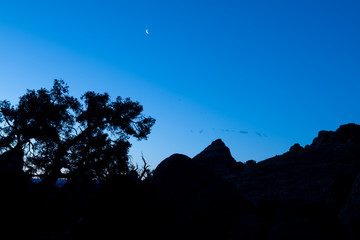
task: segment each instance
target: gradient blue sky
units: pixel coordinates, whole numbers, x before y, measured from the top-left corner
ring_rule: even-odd
[[[176,152],[192,157],[216,139],[221,138],[230,148],[233,155],[238,162],[253,159],[258,161],[286,151],[296,142],[302,145],[310,144],[320,130],[335,130],[339,125],[351,122],[360,123],[360,1],[318,1],[314,0],[270,1],[208,1],[187,0],[175,1],[73,1],[30,1],[2,0],[0,6],[0,99],[8,99],[14,104],[27,89],[50,88],[55,78],[65,80],[70,87],[70,93],[78,98],[86,91],[108,92],[113,98],[117,96],[128,97],[144,105],[144,113],[158,119],[147,141],[132,141],[133,145],[130,153],[136,163],[140,161],[142,152],[153,169],[163,159]]]

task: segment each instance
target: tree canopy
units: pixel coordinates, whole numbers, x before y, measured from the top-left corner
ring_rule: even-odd
[[[129,170],[128,151],[131,145],[129,139],[133,137],[139,140],[146,139],[156,119],[143,114],[143,108],[138,102],[134,102],[127,98],[118,97],[113,102],[107,93],[96,93],[90,90],[81,96],[80,100],[69,95],[69,89],[63,80],[54,80],[53,87],[49,90],[42,88],[38,90],[27,90],[27,93],[20,97],[19,103],[15,106],[6,100],[0,101],[0,153],[14,149],[23,151],[26,171],[32,174],[41,174],[50,181],[55,181],[65,171],[68,177],[76,176],[103,179],[111,175],[126,174]]]

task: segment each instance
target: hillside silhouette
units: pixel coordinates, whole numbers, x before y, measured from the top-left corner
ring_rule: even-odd
[[[142,239],[267,239],[271,240],[286,239],[360,239],[360,125],[352,123],[340,126],[336,131],[320,131],[311,144],[303,147],[296,143],[286,153],[258,162],[251,160],[244,163],[235,161],[230,150],[221,139],[217,139],[193,158],[177,153],[166,158],[152,172],[143,157],[143,167],[134,167],[128,159],[127,151],[130,146],[129,136],[144,140],[155,122],[153,118],[142,115],[142,108],[140,104],[129,99],[112,101],[107,94],[85,93],[81,101],[68,95],[67,87],[63,81],[55,81],[52,90],[43,89],[30,91],[21,97],[18,105],[13,106],[7,101],[1,101],[0,108],[0,182],[1,230],[3,239]]]

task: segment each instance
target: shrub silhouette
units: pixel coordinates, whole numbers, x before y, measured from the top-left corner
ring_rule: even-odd
[[[20,97],[19,103],[15,106],[6,100],[0,101],[0,154],[13,149],[22,150],[24,154],[25,171],[31,174],[42,174],[45,182],[53,183],[66,172],[68,178],[79,177],[90,179],[94,178],[105,179],[109,176],[125,174],[129,172],[128,150],[130,146],[129,138],[134,137],[139,140],[147,138],[156,120],[142,114],[143,108],[138,102],[134,102],[127,98],[117,97],[115,101],[111,101],[110,96],[106,93],[101,94],[90,91],[85,93],[80,100],[69,95],[68,87],[63,80],[54,80],[53,87],[49,90],[42,88],[38,90],[27,90],[27,93]]]
[[[253,167],[258,163],[254,160],[249,160],[245,162],[245,167],[249,168],[252,167]]]

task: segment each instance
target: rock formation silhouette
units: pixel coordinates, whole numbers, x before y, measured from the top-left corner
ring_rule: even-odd
[[[232,156],[230,150],[224,143],[221,139],[218,139],[214,141],[207,147],[201,152],[192,159],[201,163],[211,170],[213,172],[220,175],[224,175],[229,173],[235,167],[236,163],[235,159]]]
[[[154,170],[153,183],[158,192],[158,201],[164,206],[170,207],[176,215],[173,220],[175,225],[181,227],[174,230],[180,238],[209,239],[360,239],[360,193],[359,189],[360,181],[360,126],[355,124],[345,124],[335,131],[321,131],[310,146],[302,147],[298,144],[294,144],[287,153],[256,163],[250,160],[245,164],[238,164],[232,157],[230,151],[220,139],[215,141],[199,154],[192,159],[186,156],[177,154],[166,159]],[[193,227],[198,230],[195,238]]]
[[[212,172],[215,162],[210,162],[211,169],[205,163],[198,161],[199,157],[192,159],[184,155],[178,154],[174,154],[158,165],[154,172],[152,183],[157,192],[157,197],[156,202],[159,203],[167,223],[172,222],[167,228],[172,236],[171,239],[220,239],[224,237],[224,233],[229,231],[238,213],[238,205],[240,202],[235,187],[230,183],[219,177]],[[219,141],[206,149],[205,154],[200,154],[211,159],[213,150],[217,155],[218,148],[212,148],[219,143]],[[162,238],[166,239],[166,234]],[[221,155],[216,156],[221,157]]]

